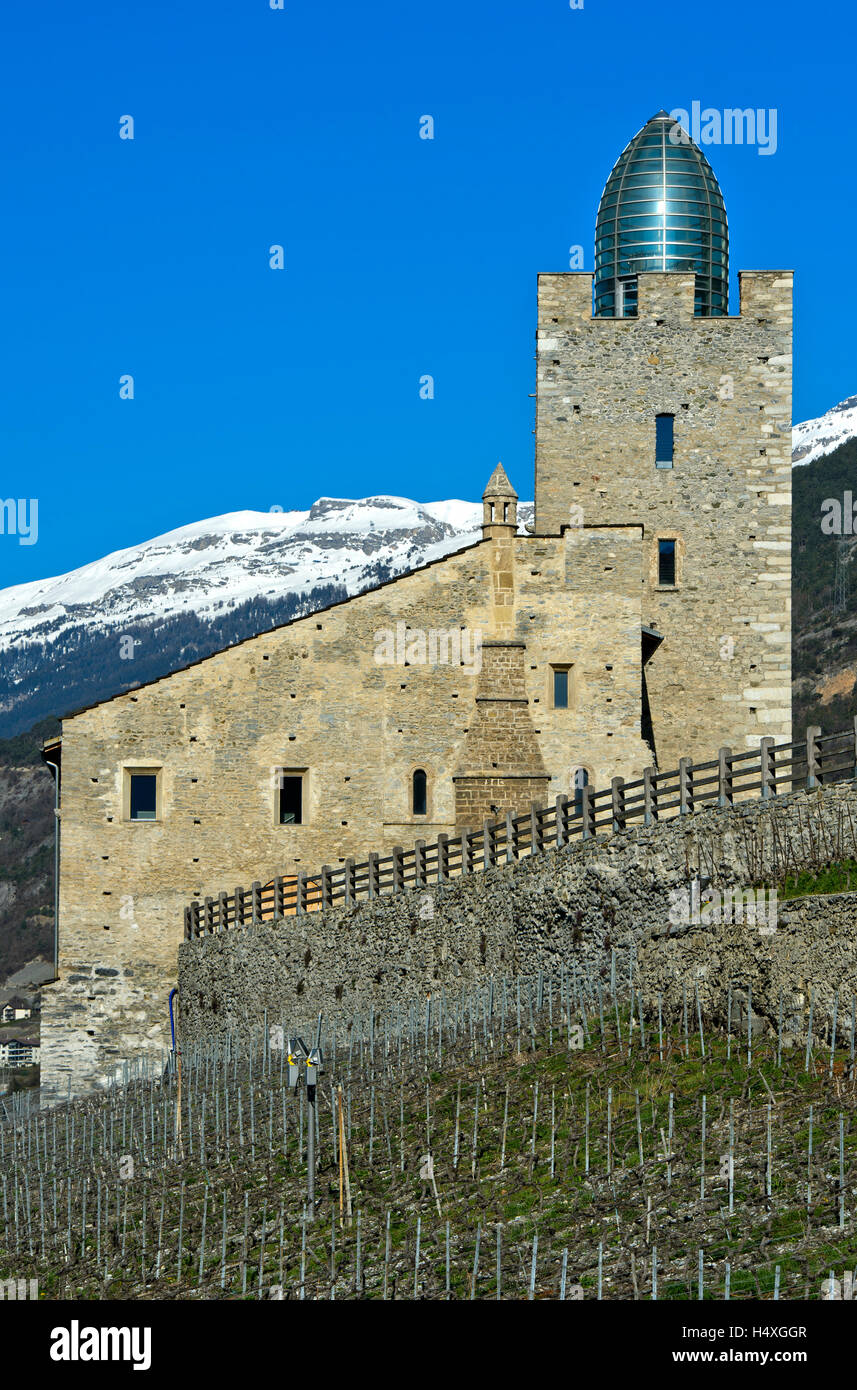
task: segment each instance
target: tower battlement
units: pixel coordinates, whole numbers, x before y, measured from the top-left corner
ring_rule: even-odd
[[[702,316],[694,313],[695,277],[694,272],[669,270],[640,272],[637,277],[638,295],[637,314],[627,317],[596,316],[593,311],[593,272],[577,271],[543,273],[538,276],[539,294],[539,339],[551,337],[550,327],[567,328],[582,321],[598,325],[600,333],[632,332],[652,318],[691,324],[701,333],[714,329],[727,330],[735,323],[763,315],[771,323],[790,330],[792,323],[793,270],[751,270],[738,272],[740,306],[738,315]]]

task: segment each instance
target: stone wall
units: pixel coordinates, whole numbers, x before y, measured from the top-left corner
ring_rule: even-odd
[[[677,893],[697,877],[725,887],[769,881],[788,858],[790,866],[812,863],[822,842],[833,857],[857,856],[857,786],[847,783],[724,809],[712,809],[543,854],[427,890],[414,890],[344,909],[184,942],[178,956],[184,1041],[234,1031],[243,1036],[264,1021],[303,1021],[319,1011],[346,1027],[356,1014],[383,1013],[431,993],[541,970],[558,974],[562,964],[608,979],[612,950],[625,975],[633,958],[648,1009],[655,1008],[661,991],[667,1012],[679,1010],[683,983],[692,999],[695,981],[707,1016],[725,1017],[731,982],[738,1017],[744,990],[751,985],[753,1014],[775,1019],[781,986],[788,1018],[798,1027],[812,987],[825,1008],[838,983],[849,1000],[857,981],[857,926],[854,895],[783,904],[777,929],[770,934],[751,923],[714,929],[672,924]]]
[[[612,776],[638,777],[651,757],[640,731],[640,528],[608,527],[574,537],[488,539],[384,586],[225,650],[192,667],[84,711],[63,722],[59,939],[59,980],[46,995],[42,1024],[43,1094],[46,1101],[104,1085],[120,1060],[168,1047],[167,993],[176,980],[176,956],[187,902],[281,875],[309,872],[457,830],[466,818],[519,810],[572,789],[574,768],[582,762],[602,785]],[[375,659],[383,631],[468,630],[486,641],[483,663],[385,664]],[[161,792],[156,820],[129,820],[124,783],[133,768],[159,769]],[[304,775],[303,823],[280,824],[275,810],[279,768]],[[551,662],[573,663],[575,693],[568,709],[554,710],[549,699]],[[427,815],[412,815],[411,783],[416,768],[428,772]],[[150,989],[141,993],[138,975],[144,965],[152,971]]]
[[[564,525],[640,522],[644,526],[643,621],[664,633],[664,640],[645,668],[659,767],[674,767],[681,756],[703,757],[723,744],[754,748],[765,734],[788,742],[791,725],[790,679],[792,272],[757,271],[740,274],[740,315],[720,318],[694,316],[694,276],[679,272],[640,274],[637,318],[592,318],[592,275],[577,272],[539,276],[535,521],[536,533],[555,533]],[[655,468],[655,415],[674,416],[674,467]],[[676,586],[658,585],[658,540],[676,540]]]
[[[733,1028],[746,1029],[748,1009],[753,1034],[778,1030],[781,1010],[784,1045],[806,1041],[811,1001],[814,1039],[829,1041],[837,989],[837,1034],[840,1045],[850,1037],[852,1006],[857,996],[857,891],[833,895],[809,896],[782,902],[777,913],[776,930],[769,935],[725,925],[657,926],[641,944],[638,960],[643,992],[650,1006],[661,996],[664,1012],[676,1018],[688,1000],[691,1030],[695,1029],[695,989],[706,1017],[724,1025],[731,1013]]]

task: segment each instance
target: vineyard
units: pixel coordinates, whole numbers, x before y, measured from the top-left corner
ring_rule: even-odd
[[[854,1002],[837,1003],[839,1018],[810,1019],[807,1033],[756,1036],[739,1010],[717,1031],[708,1026],[694,997],[671,1019],[652,1009],[613,970],[610,982],[580,976],[505,980],[468,994],[436,996],[406,1013],[360,1020],[321,1039],[324,1055],[314,1106],[303,1087],[289,1088],[288,1021],[268,1022],[248,1051],[227,1044],[187,1050],[161,1073],[132,1072],[104,1094],[37,1113],[24,1105],[0,1127],[3,1166],[1,1277],[38,1280],[40,1297],[52,1299],[555,1299],[578,1300],[817,1299],[825,1282],[857,1266]],[[315,1203],[307,1210],[307,1139],[311,1115],[315,1126]]]

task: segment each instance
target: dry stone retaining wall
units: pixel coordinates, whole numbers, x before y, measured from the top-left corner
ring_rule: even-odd
[[[682,983],[692,999],[695,981],[706,1016],[725,1017],[730,983],[738,1018],[748,985],[759,1027],[776,1020],[780,988],[784,989],[787,1026],[799,1034],[813,989],[820,1019],[838,986],[844,1001],[857,989],[857,893],[782,903],[776,931],[765,935],[753,924],[711,927],[670,922],[676,894],[696,876],[723,887],[771,881],[783,868],[857,855],[857,787],[851,782],[724,809],[712,808],[666,822],[559,849],[443,885],[363,902],[351,908],[312,914],[184,942],[178,955],[183,1042],[230,1032],[245,1035],[262,1023],[310,1018],[317,1010],[347,1027],[356,1014],[383,1013],[444,990],[449,994],[492,978],[567,968],[608,979],[613,950],[621,973],[633,968],[648,1008],[656,1008],[659,991],[669,1012],[682,1007]]]

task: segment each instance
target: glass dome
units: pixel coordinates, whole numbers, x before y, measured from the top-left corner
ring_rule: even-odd
[[[724,199],[715,176],[703,153],[665,110],[649,120],[623,151],[607,180],[597,213],[595,254],[594,313],[597,317],[633,317],[637,310],[637,274],[642,271],[695,271],[695,315],[720,316],[728,314],[728,231]]]

